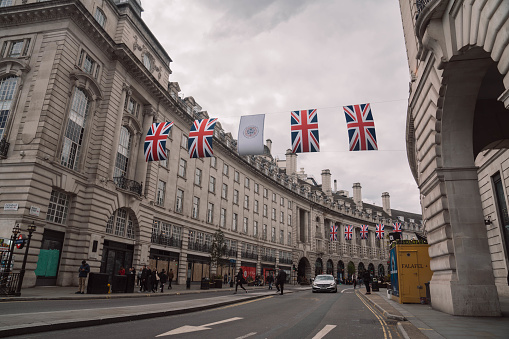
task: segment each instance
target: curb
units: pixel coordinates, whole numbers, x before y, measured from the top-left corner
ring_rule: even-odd
[[[29,325],[13,326],[5,327],[0,329],[0,338],[12,336],[13,334],[20,335],[44,332],[67,329],[72,329],[80,327],[86,327],[109,324],[160,317],[189,313],[240,303],[249,300],[253,300],[266,297],[268,295],[258,295],[229,301],[221,302],[214,304],[201,306],[197,306],[184,309],[160,311],[116,316],[106,317],[94,319],[79,319],[63,322],[59,321],[34,323]]]
[[[381,312],[386,319],[391,319],[401,321],[407,321],[407,320],[404,316],[394,315],[390,313],[385,310],[375,302],[369,298],[361,294],[363,293],[359,293],[361,296],[373,305]]]
[[[402,335],[404,339],[411,339],[408,335],[406,331],[402,325],[401,322],[398,322],[397,325],[398,332]]]

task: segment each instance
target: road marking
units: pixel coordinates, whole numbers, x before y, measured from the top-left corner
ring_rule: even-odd
[[[320,339],[327,335],[330,331],[336,327],[336,325],[327,325],[312,338],[314,339]]]
[[[363,298],[356,293],[356,295],[361,301],[375,316],[379,321],[382,327],[383,332],[384,334],[384,338],[387,339],[387,333],[388,333],[389,334],[389,338],[392,339],[392,335],[389,329],[387,324],[376,312]],[[386,326],[387,328],[387,332],[386,331]]]
[[[346,291],[353,290],[353,288],[348,288],[344,289],[340,292],[343,293]]]
[[[211,311],[224,309],[238,306],[243,305],[250,303],[259,301],[271,298],[273,298],[273,296],[269,296],[265,297],[257,299],[244,302],[234,304],[225,306],[224,307],[216,308],[212,310]]]
[[[243,336],[238,337],[235,339],[244,339],[254,335],[258,333],[256,332],[252,332],[250,333],[249,333]]]
[[[172,335],[187,333],[205,330],[211,329],[211,328],[207,326],[211,326],[229,322],[239,320],[244,318],[237,317],[227,319],[220,321],[202,325],[200,326],[194,326],[186,325],[181,327],[161,334],[156,336],[157,337],[167,336]]]

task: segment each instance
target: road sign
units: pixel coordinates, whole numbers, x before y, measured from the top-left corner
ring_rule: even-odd
[[[23,234],[19,234],[17,240],[15,242],[16,246],[18,249],[22,249],[24,247],[25,241],[25,236]]]

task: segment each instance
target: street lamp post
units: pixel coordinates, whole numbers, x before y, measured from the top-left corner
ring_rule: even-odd
[[[28,234],[27,244],[21,269],[20,271],[20,275],[18,285],[16,291],[16,295],[20,296],[20,293],[25,273],[25,270],[28,253],[30,245],[31,238],[33,233],[36,229],[36,226],[32,223],[28,228],[29,236]]]
[[[10,268],[12,260],[15,243],[17,237],[20,232],[21,232],[19,224],[16,224],[12,231],[11,242],[10,247],[8,260],[4,272],[8,274],[10,272]]]

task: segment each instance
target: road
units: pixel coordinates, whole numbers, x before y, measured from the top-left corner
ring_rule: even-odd
[[[42,333],[15,337],[16,338],[84,338],[88,339],[93,338],[201,338],[205,336],[209,338],[308,338],[312,339],[329,338],[378,338],[391,339],[399,338],[395,322],[388,322],[369,304],[361,299],[351,288],[343,286],[337,294],[313,293],[309,290],[282,295],[268,294],[262,298],[211,310],[131,322]],[[152,300],[143,298],[146,301]]]

